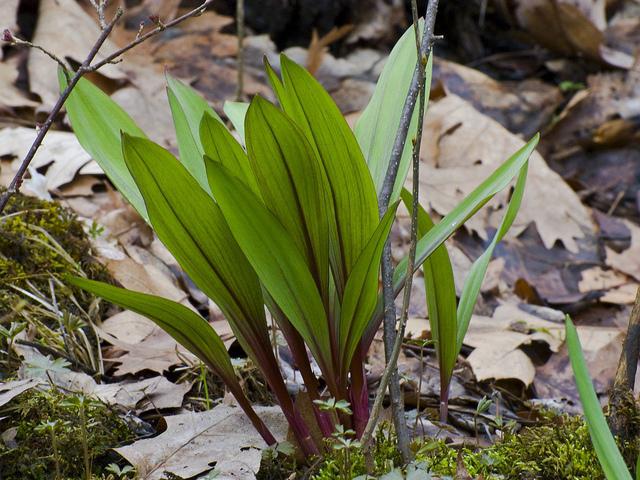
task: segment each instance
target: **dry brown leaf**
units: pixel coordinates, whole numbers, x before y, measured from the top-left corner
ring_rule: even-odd
[[[550,85],[537,79],[529,79],[511,84],[507,82],[499,82],[480,71],[457,63],[444,60],[435,57],[433,68],[433,93],[441,84],[447,94],[455,94],[472,104],[475,109],[495,120],[511,132],[529,136],[547,126],[556,109],[562,102],[563,98],[559,88]]]
[[[195,361],[195,357],[178,344],[173,338],[152,322],[144,317],[129,311],[124,311],[107,319],[98,330],[99,336],[115,347],[110,355],[104,359],[118,363],[114,370],[116,375],[134,374],[144,370],[149,370],[162,373],[171,367],[189,361]]]
[[[581,53],[595,60],[600,60],[600,47],[604,38],[602,31],[606,28],[606,0],[559,0],[555,1],[541,0],[520,0],[515,12],[518,22],[534,36],[536,40],[546,47],[564,55],[569,55]]]
[[[211,410],[204,412],[191,412],[165,418],[167,425],[166,431],[154,438],[140,440],[128,446],[114,449],[136,468],[136,473],[141,480],[160,480],[166,471],[183,478],[190,478],[214,468],[219,473],[215,478],[228,479],[254,479],[260,465],[261,451],[266,446],[240,408],[219,405]],[[275,436],[282,439],[286,436],[287,428],[285,419],[278,407],[258,407],[254,409]]]
[[[17,380],[4,383],[0,383],[0,407],[6,404],[19,395],[43,383],[43,380],[30,378],[31,379]],[[1,7],[0,12],[1,14]]]
[[[587,77],[587,88],[575,94],[544,138],[544,146],[548,157],[562,159],[580,148],[599,147],[614,147],[628,144],[632,139],[638,139],[637,118],[640,114],[640,77],[634,72],[616,72],[601,73]]]
[[[640,285],[636,283],[629,283],[607,291],[600,299],[601,302],[623,305],[630,305],[634,304],[638,289]]]
[[[523,145],[522,140],[509,132],[495,121],[477,111],[468,103],[453,94],[429,105],[429,114],[425,118],[425,133],[423,137],[421,183],[421,203],[430,207],[440,214],[446,214],[496,168]],[[559,175],[550,169],[538,153],[534,152],[530,159],[526,190],[521,208],[509,235],[512,239],[534,222],[546,248],[551,248],[559,239],[569,251],[577,252],[576,238],[584,237],[584,231],[594,230],[589,213],[578,197]],[[464,224],[483,238],[488,238],[487,226],[496,227],[502,219],[503,209],[496,210],[497,205],[503,205],[509,192],[501,192],[491,204],[494,208],[485,208]]]
[[[604,270],[600,267],[596,266],[581,272],[582,278],[578,286],[580,292],[584,293],[596,290],[608,290],[612,288],[618,287],[628,283],[628,277],[612,270]]]
[[[635,280],[640,281],[640,228],[634,223],[628,220],[622,220],[631,233],[631,243],[630,247],[620,253],[618,253],[605,245],[606,258],[605,263],[611,267],[634,278]]]
[[[95,20],[85,12],[75,0],[42,0],[39,5],[39,17],[34,34],[33,42],[46,48],[60,58],[70,58],[78,62],[82,62],[100,34],[100,29]],[[59,90],[57,76],[57,66],[49,57],[38,51],[32,49],[29,56],[28,67],[31,91],[39,95],[43,103],[43,109],[47,110],[51,108],[59,96]],[[127,78],[118,65],[110,64],[100,69],[101,74],[113,79],[123,79]],[[97,62],[117,49],[111,41],[107,40],[96,57]]]
[[[0,111],[23,107],[35,107],[39,104],[28,98],[26,94],[14,85],[18,77],[18,58],[16,57],[0,63]],[[0,18],[2,18],[2,6],[0,3]],[[2,58],[1,53],[0,54],[0,59]],[[3,51],[0,47],[0,52]]]
[[[533,382],[535,375],[535,367],[532,361],[519,347],[535,341],[541,341],[547,343],[552,351],[557,352],[563,342],[564,325],[548,321],[521,310],[515,305],[503,304],[496,309],[492,317],[473,316],[464,343],[475,348],[467,359],[478,381],[490,379],[518,379],[528,386]]]
[[[45,174],[45,188],[49,191],[53,191],[71,182],[79,171],[93,163],[90,156],[81,146],[73,132],[50,131],[31,162],[30,168],[39,169],[49,165]],[[0,129],[0,156],[12,156],[16,159],[11,166],[15,172],[30,148],[37,134],[36,130],[22,127]],[[90,167],[95,171],[95,166]]]
[[[619,328],[591,326],[577,326],[577,330],[587,365],[596,390],[600,394],[606,393],[614,376],[622,346],[623,331]],[[537,368],[534,386],[538,397],[557,400],[567,400],[572,402],[576,405],[581,405],[576,387],[573,372],[566,349],[566,345],[557,353],[553,354],[549,360],[542,366]]]
[[[162,376],[158,376],[134,382],[129,381],[109,384],[102,384],[97,386],[92,394],[105,403],[112,405],[118,405],[129,410],[135,410],[139,413],[154,409],[178,408],[182,406],[184,396],[191,388],[192,384],[189,382],[174,384]]]

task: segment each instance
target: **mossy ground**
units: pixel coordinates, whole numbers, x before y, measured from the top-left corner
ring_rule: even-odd
[[[65,351],[74,346],[74,340],[78,334],[78,351],[65,353],[94,369],[98,366],[92,352],[86,351],[86,338],[92,339],[98,349],[97,339],[88,327],[92,320],[100,316],[102,307],[95,297],[74,287],[67,286],[63,280],[66,275],[79,275],[98,280],[108,281],[110,277],[105,267],[92,256],[91,244],[82,224],[72,212],[58,203],[45,201],[17,194],[12,197],[6,209],[0,216],[0,328],[0,378],[12,376],[18,363],[11,359],[12,334],[20,329],[28,328],[34,340],[55,349]],[[60,331],[62,327],[66,328],[67,339],[63,339]]]
[[[76,479],[85,478],[81,417],[78,413],[77,401],[78,397],[69,396],[56,389],[47,391],[32,390],[21,395],[12,401],[4,410],[9,410],[10,415],[0,423],[3,436],[7,436],[7,440],[0,442],[0,478],[7,480],[45,480],[55,478],[56,466],[57,462],[62,479]],[[87,433],[87,445],[91,460],[91,469],[96,479],[105,472],[105,467],[117,457],[109,455],[109,450],[133,438],[133,435],[123,420],[109,407],[97,401],[86,401],[85,422]],[[54,450],[47,422],[55,422],[54,431],[57,455]]]
[[[540,424],[522,429],[516,433],[507,433],[502,440],[487,448],[476,448],[472,446],[451,446],[442,441],[424,439],[415,442],[412,446],[415,457],[412,467],[438,478],[456,478],[462,465],[470,477],[488,480],[508,479],[519,480],[597,480],[605,478],[593,448],[587,427],[582,418],[560,415],[545,414]],[[263,461],[260,479],[309,478],[313,480],[348,480],[368,474],[361,448],[357,446],[348,450],[329,448],[325,457],[318,461],[311,470],[303,473],[298,469],[295,477],[289,476],[296,471],[294,464],[281,456],[268,455]],[[382,429],[373,451],[375,466],[372,478],[377,478],[393,470],[402,472],[402,462],[397,450],[393,433],[387,427]],[[640,441],[636,441],[619,446],[630,466],[634,465],[640,450]]]

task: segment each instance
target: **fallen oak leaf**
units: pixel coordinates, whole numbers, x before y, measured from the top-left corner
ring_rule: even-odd
[[[216,467],[217,478],[234,479],[254,479],[260,465],[261,450],[266,447],[241,409],[225,405],[219,405],[211,410],[204,412],[191,412],[165,418],[167,426],[166,431],[154,438],[140,440],[130,445],[114,449],[135,467],[138,477],[142,480],[159,480],[168,472],[182,478],[190,478]],[[287,430],[286,422],[279,407],[265,407],[257,406],[255,411],[277,438],[284,438]]]

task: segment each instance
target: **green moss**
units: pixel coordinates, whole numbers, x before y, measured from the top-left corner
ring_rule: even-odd
[[[487,480],[509,479],[554,480],[564,479],[581,480],[594,480],[605,479],[592,445],[587,427],[582,418],[564,415],[558,416],[547,414],[540,425],[523,429],[517,433],[508,433],[503,440],[486,449],[477,449],[469,447],[452,447],[439,440],[426,439],[414,443],[415,460],[414,465],[437,476],[455,477],[459,454],[468,473],[474,478],[483,478]],[[330,450],[311,478],[317,480],[350,478],[366,473],[364,458],[360,449],[351,449],[347,464],[344,450]],[[375,476],[381,475],[401,466],[401,459],[395,445],[395,440],[387,427],[386,432],[378,439],[374,453],[376,467]],[[620,446],[630,465],[634,463],[640,450],[640,441]],[[350,471],[344,471],[348,463]]]
[[[46,391],[38,391],[32,390],[21,395],[9,405],[14,413],[0,423],[0,431],[16,433],[10,442],[0,442],[0,478],[8,480],[41,480],[53,478],[57,462],[62,478],[84,478],[82,438],[82,425],[73,397],[56,390]],[[111,408],[97,401],[86,402],[87,445],[91,460],[93,473],[97,475],[105,473],[105,467],[114,460],[109,458],[107,454],[108,450],[134,437],[127,426]],[[56,455],[52,444],[51,431],[47,428],[47,422],[56,422],[53,431],[58,454]]]
[[[90,278],[106,280],[108,276],[106,269],[93,258],[89,240],[75,214],[58,203],[45,201],[17,194],[12,197],[7,207],[0,218],[0,278],[4,279],[0,292],[0,315],[15,311],[18,304],[26,297],[14,288],[20,288],[30,291],[37,290],[50,296],[50,277],[60,278],[64,275],[83,272]],[[68,293],[62,285],[54,285],[59,309],[75,310],[77,306],[68,299]],[[76,288],[71,289],[80,307],[87,310],[94,298]]]

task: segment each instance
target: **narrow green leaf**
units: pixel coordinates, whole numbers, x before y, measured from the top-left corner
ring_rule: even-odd
[[[461,348],[473,313],[473,309],[479,293],[490,261],[496,246],[508,231],[514,221],[521,204],[524,193],[527,175],[528,165],[527,161],[520,171],[514,190],[499,228],[491,242],[485,251],[473,264],[465,281],[458,306],[458,312],[457,323],[458,327],[457,338],[457,351],[459,352]]]
[[[608,480],[631,480],[631,476],[627,467],[608,426],[592,383],[582,350],[579,338],[576,329],[568,315],[565,320],[567,345],[576,383],[584,411],[586,421],[592,442],[601,466],[605,475]]]
[[[262,284],[274,301],[305,340],[325,375],[335,371],[331,357],[331,344],[327,319],[321,298],[313,278],[308,268],[303,254],[298,249],[292,237],[273,214],[267,209],[257,196],[223,166],[206,158],[206,165],[213,194],[216,199],[233,235],[257,274]]]
[[[388,167],[403,108],[410,86],[417,61],[414,28],[412,24],[395,45],[388,58],[377,82],[373,96],[356,123],[354,131],[370,169],[378,196],[380,195]],[[412,148],[410,139],[416,136],[418,111],[416,107],[412,117],[400,163],[391,201],[395,201],[399,196],[409,170]],[[429,55],[425,72],[426,98],[429,98],[432,72],[433,56]],[[422,18],[419,25],[423,29],[424,22]]]
[[[329,95],[309,72],[282,55],[281,62],[283,79],[281,83],[274,74],[269,75],[281,105],[287,115],[302,129],[324,165],[334,201],[336,233],[337,237],[333,243],[334,268],[337,278],[338,290],[341,288],[378,224],[377,198],[374,185],[357,141],[337,106]]]
[[[207,193],[209,189],[203,158],[204,150],[200,140],[199,132],[201,119],[205,113],[222,124],[222,120],[202,96],[191,87],[167,74],[167,93],[176,132],[180,157],[181,161]]]
[[[123,135],[123,149],[125,160],[143,195],[149,212],[151,223],[158,236],[198,287],[221,308],[244,349],[258,362],[270,353],[269,340],[260,285],[256,275],[234,239],[218,206],[176,158],[167,151],[149,140]]]
[[[233,125],[240,138],[243,145],[245,144],[245,117],[250,104],[243,102],[238,102],[226,101],[223,108],[225,113]]]
[[[459,351],[456,347],[457,326],[456,313],[456,292],[451,262],[444,242],[435,249],[422,265],[424,277],[427,306],[432,335],[436,348],[443,384],[449,384]],[[434,224],[425,209],[419,206],[418,213],[418,234],[421,238],[434,228]],[[402,199],[410,214],[412,210],[412,194],[404,188],[401,194]]]
[[[329,298],[329,218],[333,216],[333,206],[328,192],[329,188],[326,176],[322,165],[304,136],[294,123],[280,110],[257,95],[253,100],[247,114],[247,150],[250,162],[265,205],[276,217],[291,236],[300,251],[303,255],[326,304]]]
[[[523,168],[534,150],[539,140],[539,134],[536,134],[532,139],[500,166],[449,213],[432,229],[418,241],[415,267],[420,266],[433,251],[440,245],[494,196],[509,185],[511,181]],[[404,278],[407,273],[407,259],[403,258],[397,267],[394,276],[394,288],[398,293],[404,283]]]
[[[131,291],[104,283],[76,277],[68,277],[67,281],[108,301],[147,317],[155,323],[179,343],[196,356],[227,383],[237,381],[228,353],[220,337],[206,320],[188,308],[178,303],[156,296]]]
[[[101,167],[109,178],[121,193],[146,221],[148,216],[143,199],[135,183],[124,162],[121,145],[121,132],[140,137],[145,137],[144,133],[124,110],[100,89],[89,81],[83,78],[78,83],[71,93],[65,104],[74,131],[81,145]],[[64,72],[59,67],[58,78],[61,90],[67,87],[67,79]]]
[[[260,192],[258,186],[246,153],[223,124],[207,113],[205,113],[201,119],[199,131],[200,139],[205,155],[215,161],[222,163],[232,174],[240,179],[250,187],[256,193]],[[208,184],[206,189],[209,190]]]
[[[376,306],[379,281],[379,272],[383,248],[394,220],[398,202],[390,206],[357,261],[347,281],[343,299],[343,303],[340,316],[339,343],[339,351],[341,355],[340,364],[344,375],[349,370],[352,358],[360,342]]]
[[[536,134],[533,138],[499,167],[423,237],[418,241],[415,268],[421,266],[428,257],[468,219],[472,216],[500,191],[508,186],[510,182],[523,168],[538,142],[540,136]],[[397,295],[402,288],[407,272],[407,259],[406,257],[399,262],[394,274],[394,289]],[[382,318],[382,298],[379,296],[377,308],[367,331],[367,340],[371,340]]]

